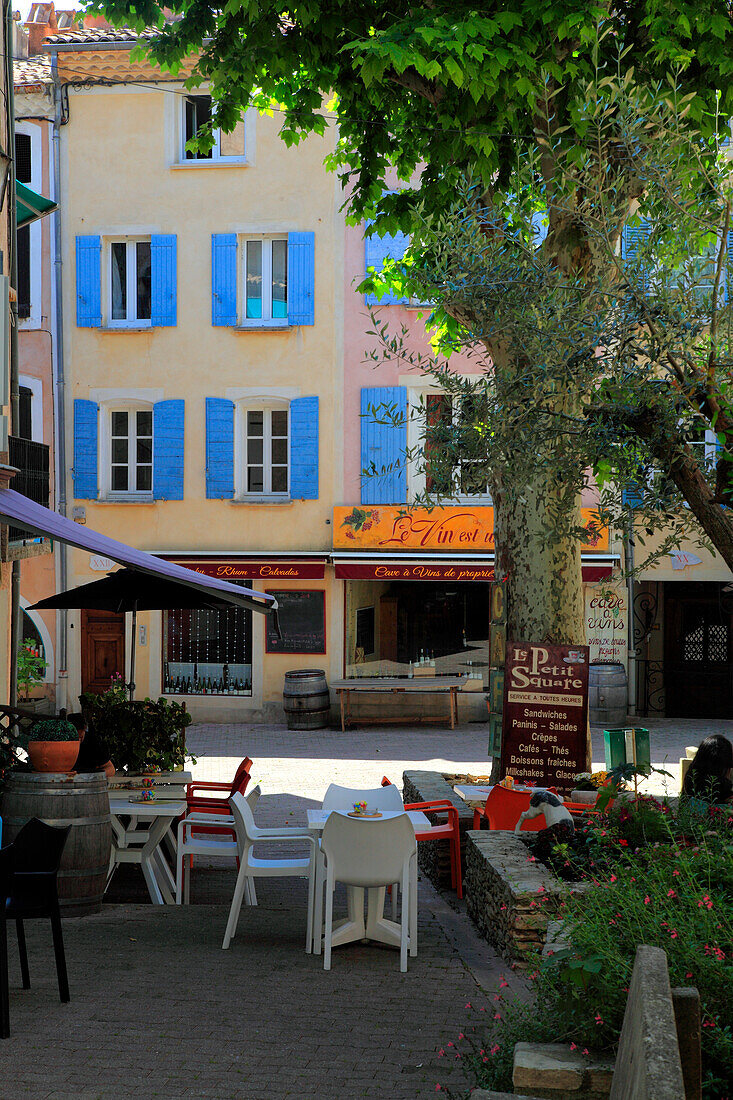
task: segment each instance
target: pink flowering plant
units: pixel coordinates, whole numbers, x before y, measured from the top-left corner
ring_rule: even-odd
[[[671,986],[696,986],[701,997],[704,1094],[707,1100],[722,1100],[730,1094],[733,1039],[730,1000],[733,983],[733,806],[711,807],[698,812],[683,804],[677,809],[645,799],[602,817],[590,829],[589,847],[595,854],[584,874],[590,888],[580,893],[568,892],[561,904],[566,942],[553,956],[535,961],[532,975],[533,1001],[512,1000],[503,1009],[501,1017],[481,1039],[482,1055],[470,1059],[479,1086],[510,1091],[513,1049],[517,1041],[565,1042],[575,1050],[613,1051],[618,1043],[637,946],[642,943],[662,948],[667,953]],[[537,907],[548,904],[539,893]]]

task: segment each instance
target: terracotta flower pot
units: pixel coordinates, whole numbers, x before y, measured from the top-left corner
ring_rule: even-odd
[[[28,744],[28,752],[32,766],[36,772],[51,773],[62,773],[72,770],[76,761],[79,751],[79,741],[35,741],[31,740]]]
[[[598,797],[598,790],[588,791],[589,790],[574,789],[571,793],[571,801],[577,803],[592,805],[594,805]]]

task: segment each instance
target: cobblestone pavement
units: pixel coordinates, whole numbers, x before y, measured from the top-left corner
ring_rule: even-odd
[[[259,907],[243,909],[237,937],[227,954],[220,947],[234,880],[234,868],[214,865],[194,869],[190,907],[152,907],[136,868],[120,868],[100,915],[63,922],[73,1002],[59,1004],[47,922],[27,922],[32,990],[22,991],[13,928],[9,931],[11,1038],[0,1042],[0,1100],[291,1100],[421,1100],[447,1084],[456,1098],[467,1095],[468,1085],[454,1047],[459,1033],[493,1015],[495,994],[503,974],[520,994],[524,986],[476,935],[461,902],[420,879],[419,953],[401,976],[396,951],[358,943],[335,951],[331,972],[303,951],[306,886],[299,879],[258,883]],[[486,773],[486,728],[480,724],[450,729],[290,732],[281,726],[240,725],[199,725],[190,729],[189,746],[199,759],[193,770],[199,778],[226,778],[246,752],[256,761],[253,773],[265,790],[256,814],[261,823],[303,824],[305,807],[319,803],[329,781],[364,787],[378,784],[384,773],[398,781],[406,767]],[[677,759],[686,746],[717,728],[730,734],[733,724],[644,722],[652,728],[653,760]],[[601,741],[594,737],[594,758],[602,761]]]

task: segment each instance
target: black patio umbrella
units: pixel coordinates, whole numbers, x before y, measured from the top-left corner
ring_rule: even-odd
[[[118,613],[131,612],[133,617],[130,668],[130,698],[133,698],[136,652],[137,612],[145,610],[202,609],[218,610],[244,605],[259,611],[268,610],[254,598],[259,594],[243,587],[241,600],[215,596],[215,592],[193,587],[175,580],[153,575],[129,568],[123,568],[100,579],[57,594],[32,605],[31,610],[72,609],[89,609],[106,610]],[[277,611],[271,611],[274,616],[277,630]]]

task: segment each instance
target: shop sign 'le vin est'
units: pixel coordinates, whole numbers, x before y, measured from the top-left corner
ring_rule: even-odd
[[[587,646],[538,645],[509,641],[507,645],[505,675],[501,775],[509,774],[519,783],[530,781],[537,786],[554,786],[563,793],[574,788],[574,777],[585,768],[585,750],[587,729],[589,650]]]

